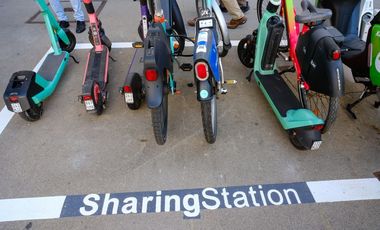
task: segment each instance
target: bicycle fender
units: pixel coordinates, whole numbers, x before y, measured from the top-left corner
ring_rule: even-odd
[[[200,101],[207,101],[212,99],[214,93],[213,92],[212,88],[213,88],[209,81],[210,80],[202,81],[197,80],[196,82],[197,86],[197,100]]]

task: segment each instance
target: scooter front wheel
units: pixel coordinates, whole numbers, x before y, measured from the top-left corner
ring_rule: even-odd
[[[41,118],[43,111],[43,109],[42,102],[40,106],[36,105],[33,106],[29,109],[23,112],[19,113],[20,117],[27,121],[29,121],[31,122],[39,120]]]
[[[217,131],[217,111],[216,100],[216,96],[214,95],[212,99],[208,101],[203,101],[202,100],[201,105],[202,123],[205,136],[207,142],[211,144],[215,142],[216,141]]]
[[[65,28],[65,32],[69,40],[69,44],[65,44],[58,36],[58,41],[60,46],[63,51],[69,52],[69,53],[73,51],[76,45],[76,40],[75,36],[70,30],[66,29]]]
[[[238,56],[242,64],[248,68],[254,68],[255,50],[257,35],[257,30],[255,30],[252,35],[248,35],[239,42],[237,50],[238,52]]]

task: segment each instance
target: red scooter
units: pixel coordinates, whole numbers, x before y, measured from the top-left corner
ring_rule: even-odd
[[[112,43],[106,35],[101,23],[97,16],[93,5],[92,0],[83,0],[90,21],[89,32],[89,41],[93,46],[88,55],[86,68],[82,85],[82,94],[80,97],[81,102],[85,104],[86,111],[91,112],[96,112],[99,116],[105,107],[108,95],[106,90],[106,86],[108,82],[108,78],[109,52],[110,52]]]

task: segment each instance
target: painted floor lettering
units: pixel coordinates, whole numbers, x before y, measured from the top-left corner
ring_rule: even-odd
[[[201,218],[201,210],[215,210],[223,208],[257,208],[275,205],[285,205],[335,202],[369,200],[380,200],[380,182],[374,178],[366,178],[364,179],[356,179],[321,181],[274,184],[221,187],[216,188],[210,187],[193,189],[116,193],[93,194],[46,197],[7,199],[0,200],[0,222],[23,220],[48,219],[56,219],[66,217],[127,214],[157,213],[166,212],[182,212],[185,219],[192,218]]]

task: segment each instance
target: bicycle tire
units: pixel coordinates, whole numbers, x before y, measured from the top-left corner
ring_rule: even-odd
[[[311,90],[306,90],[299,87],[299,96],[303,107],[312,111],[316,116],[320,118],[324,121],[324,125],[321,129],[321,134],[325,133],[330,130],[337,117],[338,110],[339,104],[339,97],[332,97],[315,92]],[[323,106],[326,108],[321,109],[321,106]],[[326,103],[322,102],[323,99]]]
[[[202,101],[201,104],[201,111],[203,128],[205,137],[207,142],[211,144],[215,142],[216,141],[217,131],[217,114],[216,97],[214,94],[212,99],[208,101]]]
[[[163,97],[160,105],[156,108],[151,109],[151,113],[152,119],[153,130],[156,142],[159,145],[164,145],[166,141],[167,137],[168,116],[168,90],[164,89],[167,87],[167,82],[168,81],[164,80],[163,89]]]

